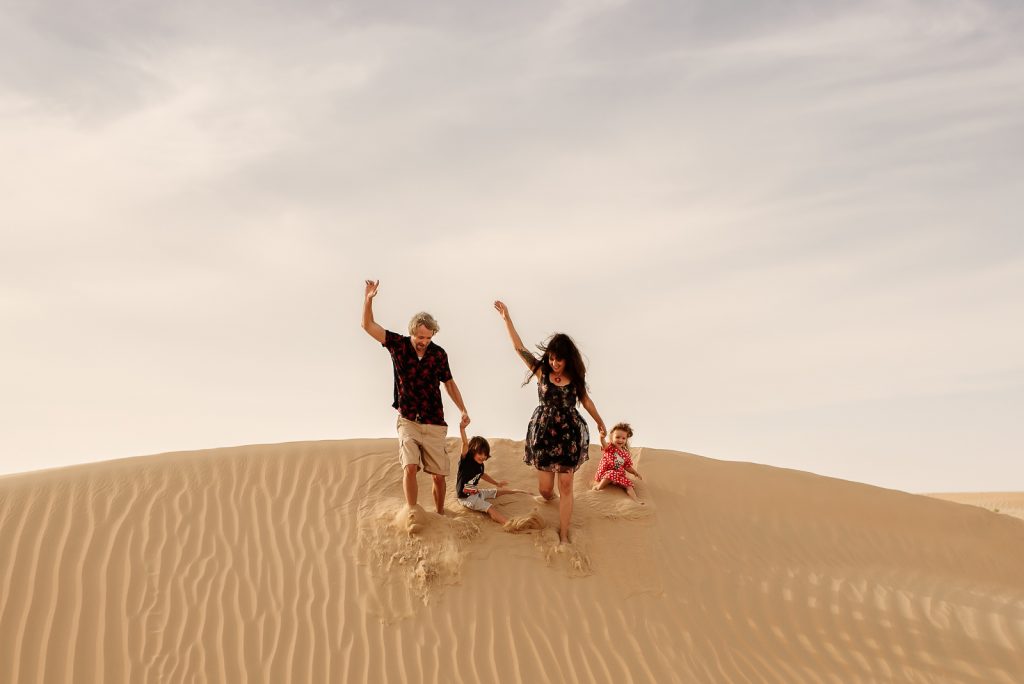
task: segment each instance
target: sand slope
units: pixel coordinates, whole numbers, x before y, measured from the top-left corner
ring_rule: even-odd
[[[928,495],[933,497],[968,505],[979,506],[994,512],[1024,519],[1024,492],[971,492],[969,493],[936,493]]]
[[[429,515],[423,533],[409,537],[396,519],[401,503],[395,439],[255,446],[143,457],[0,478],[0,682],[358,682],[362,681],[809,682],[1024,682],[1024,521],[979,508],[797,472],[650,449],[634,449],[648,507],[636,507],[621,491],[587,492],[596,457],[577,475],[576,544],[559,553],[553,528],[510,535],[481,514],[465,511],[449,500],[446,518]],[[521,463],[522,443],[495,439],[487,472],[520,488],[535,489],[535,473]],[[498,501],[507,513],[522,517],[537,508],[551,526],[558,509],[516,494]],[[421,479],[421,502],[428,500],[428,481]]]

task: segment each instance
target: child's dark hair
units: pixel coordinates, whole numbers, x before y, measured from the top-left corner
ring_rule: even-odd
[[[474,436],[470,440],[467,446],[466,456],[472,456],[478,453],[484,454],[486,460],[490,458],[490,446],[488,442],[484,437],[478,436]]]

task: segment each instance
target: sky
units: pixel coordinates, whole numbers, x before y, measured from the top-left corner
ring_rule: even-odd
[[[375,320],[398,333],[420,309],[433,313],[472,420],[471,434],[522,439],[536,399],[491,302],[505,300],[524,340],[534,345],[558,330],[572,335],[588,360],[590,393],[605,422],[631,421],[634,445],[761,463],[916,492],[1024,490],[1024,65],[1024,6],[1004,0],[745,2],[713,1],[420,2],[42,2],[0,4],[0,440],[0,474],[131,456],[244,444],[394,436],[390,358],[359,326],[365,278],[380,279]]]

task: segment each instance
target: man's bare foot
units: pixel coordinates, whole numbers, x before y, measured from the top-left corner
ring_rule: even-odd
[[[423,528],[426,522],[426,511],[418,505],[410,506],[406,505],[396,515],[395,521],[399,528],[403,530],[410,535],[419,533]]]

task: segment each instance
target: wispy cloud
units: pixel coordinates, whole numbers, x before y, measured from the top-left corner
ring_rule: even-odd
[[[530,340],[564,328],[584,341],[604,413],[637,417],[650,444],[804,466],[813,450],[889,407],[902,414],[916,400],[924,416],[989,411],[1008,396],[1022,402],[1019,307],[1024,291],[1024,234],[1019,229],[1024,109],[1024,9],[995,1],[772,3],[610,1],[593,3],[306,3],[130,5],[39,3],[3,10],[0,39],[15,58],[0,63],[0,183],[6,194],[0,214],[0,314],[6,331],[0,350],[13,391],[5,410],[15,421],[9,470],[82,458],[238,441],[388,434],[388,410],[367,387],[388,393],[386,363],[355,325],[361,278],[383,278],[379,318],[395,329],[415,307],[438,311],[481,432],[516,436],[530,392],[521,390],[488,301],[509,298]],[[943,447],[943,428],[918,444],[889,424],[884,433],[908,464],[923,464]],[[885,472],[857,471],[858,450],[837,443],[818,470],[887,483]],[[977,423],[993,441],[1019,442],[1019,425],[991,420]],[[1024,474],[994,460],[986,466],[996,482]],[[156,416],[168,410],[184,428],[169,431]],[[113,425],[136,425],[122,437]]]

